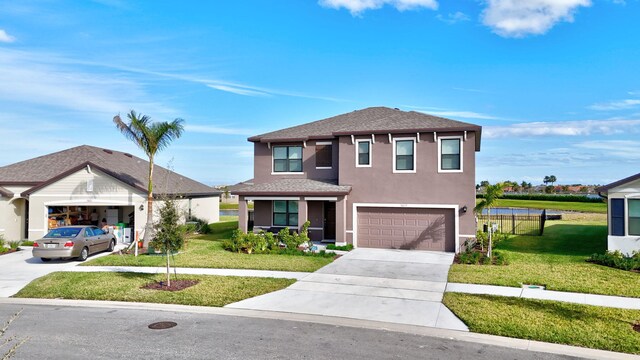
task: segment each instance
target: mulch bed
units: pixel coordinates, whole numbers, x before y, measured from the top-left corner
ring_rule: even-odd
[[[8,249],[8,250],[4,252],[0,252],[0,256],[3,255],[9,254],[15,252],[19,251],[17,250],[19,249]]]
[[[166,291],[179,291],[190,287],[195,285],[199,283],[199,280],[172,280],[170,287],[166,286],[166,282],[153,282],[142,286],[141,289],[161,290]]]

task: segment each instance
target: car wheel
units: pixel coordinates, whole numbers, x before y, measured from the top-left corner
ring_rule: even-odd
[[[39,259],[43,262],[48,262],[52,259],[48,258],[41,258]]]
[[[115,240],[111,240],[108,248],[108,252],[113,252],[113,251],[115,247]]]
[[[88,257],[88,250],[85,246],[81,251],[80,256],[78,258],[79,261],[85,261]]]

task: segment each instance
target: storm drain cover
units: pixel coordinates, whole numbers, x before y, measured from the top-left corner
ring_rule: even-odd
[[[169,321],[161,321],[163,322],[158,322],[150,324],[148,327],[150,329],[158,330],[172,328],[178,325],[177,324],[177,323]]]

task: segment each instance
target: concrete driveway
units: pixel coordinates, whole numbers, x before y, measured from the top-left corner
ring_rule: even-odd
[[[234,303],[226,306],[232,308],[262,310],[342,317],[468,331],[466,325],[441,303],[446,284],[448,271],[453,261],[454,254],[449,253],[358,248],[348,253],[332,263],[298,281],[286,289]]]
[[[53,272],[60,271],[66,271],[78,265],[80,262],[73,260],[62,260],[56,259],[46,263],[42,262],[39,258],[33,258],[32,255],[31,247],[22,247],[22,250],[17,252],[0,256],[0,297],[8,297],[15,294],[33,280]],[[96,254],[89,257],[91,259],[110,254],[107,252]]]

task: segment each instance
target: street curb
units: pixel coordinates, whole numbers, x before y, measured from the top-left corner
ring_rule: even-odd
[[[640,356],[622,353],[565,345],[476,333],[400,324],[336,317],[266,311],[249,310],[226,308],[164,304],[126,302],[79,300],[53,299],[0,298],[0,304],[23,305],[81,307],[110,309],[155,311],[206,314],[226,316],[236,316],[287,321],[308,322],[329,325],[406,333],[459,341],[498,346],[516,349],[593,359],[620,360],[632,359],[640,360]]]

